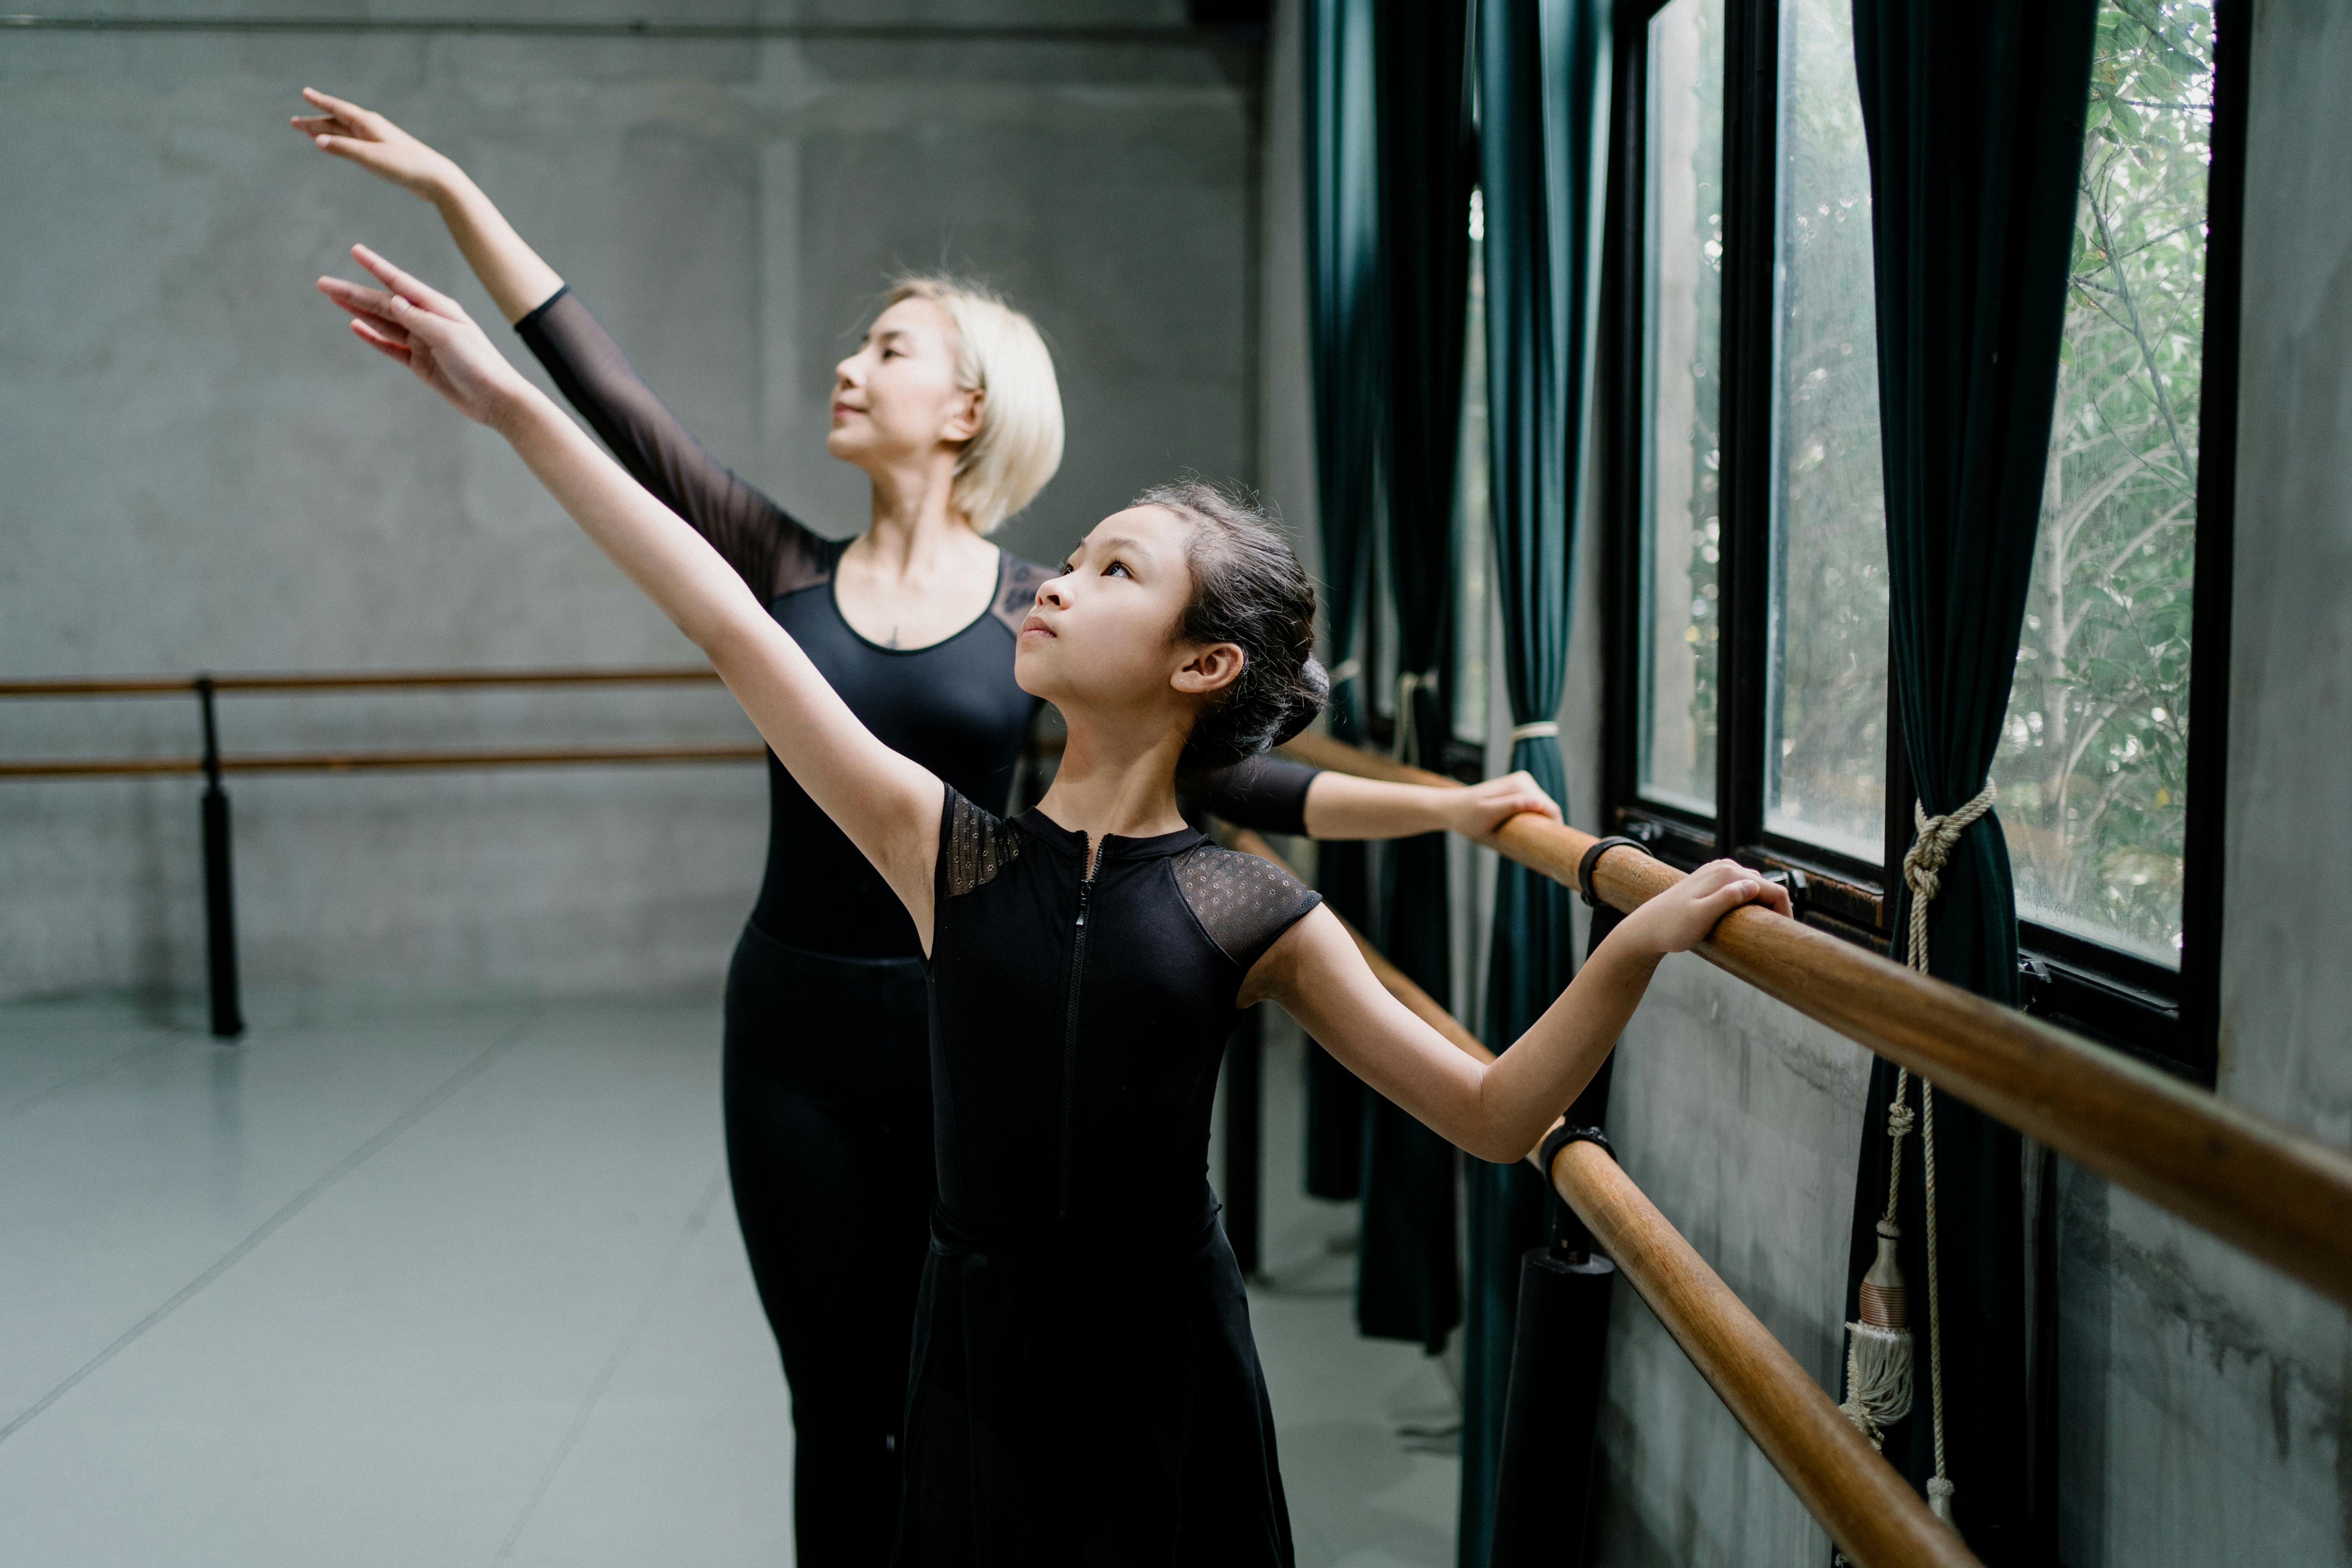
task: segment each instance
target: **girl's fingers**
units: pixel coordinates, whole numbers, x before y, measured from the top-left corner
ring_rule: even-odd
[[[362,314],[388,321],[394,320],[394,296],[378,290],[371,289],[337,279],[321,277],[318,281],[319,289],[341,308],[356,314]]]
[[[354,334],[372,347],[404,364],[411,363],[412,351],[407,344],[394,340],[362,320],[354,319],[350,322]]]
[[[407,299],[428,312],[455,320],[464,320],[464,312],[454,300],[435,290],[362,245],[354,245],[352,251],[355,259],[399,295]]]

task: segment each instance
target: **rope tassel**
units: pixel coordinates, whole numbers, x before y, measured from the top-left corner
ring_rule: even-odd
[[[1922,1080],[1916,1116],[1908,1102],[1909,1072],[1899,1069],[1886,1122],[1890,1146],[1887,1201],[1877,1226],[1877,1255],[1858,1292],[1858,1320],[1848,1323],[1847,1399],[1840,1408],[1876,1447],[1882,1444],[1885,1427],[1910,1413],[1914,1399],[1916,1348],[1908,1326],[1908,1289],[1895,1256],[1902,1233],[1897,1220],[1903,1142],[1916,1124],[1922,1139],[1930,1405],[1935,1468],[1927,1489],[1930,1510],[1958,1534],[1952,1504],[1955,1489],[1947,1472],[1940,1333],[1937,1184],[1932,1086]],[[1997,795],[1990,781],[1976,796],[1954,812],[1932,817],[1915,803],[1916,839],[1903,860],[1904,879],[1911,894],[1906,960],[1916,972],[1928,973],[1928,908],[1940,890],[1943,869],[1964,832],[1990,810]]]

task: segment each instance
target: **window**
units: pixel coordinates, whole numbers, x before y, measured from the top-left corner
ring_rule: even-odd
[[[1848,0],[1794,0],[1781,14],[1775,331],[1763,820],[1767,831],[1875,864],[1885,853],[1889,587],[1881,478],[1869,166],[1862,122]]]
[[[2042,925],[2178,969],[2183,942],[2191,648],[2213,82],[2212,14],[2208,4],[2104,5],[2100,16],[2065,335],[2037,558],[2003,745],[1995,767],[2021,914]]]
[[[1672,0],[1649,23],[1646,225],[1643,391],[1641,716],[1639,779],[1645,797],[1696,813],[1711,813],[1715,801],[1721,537],[1720,308],[1724,247],[1722,143],[1724,0]]]
[[[1607,440],[1608,802],[1618,827],[1683,863],[1724,853],[1804,877],[1806,919],[1886,948],[1894,866],[1909,841],[1912,802],[1888,695],[1889,601],[1879,423],[1869,174],[1846,0],[1634,0],[1622,25],[1608,248],[1604,411],[1626,410]],[[2075,252],[2039,546],[2011,707],[1994,773],[2015,870],[2031,1007],[2198,1073],[2211,1071],[2210,1007],[2223,636],[2235,310],[2206,305],[2235,299],[2238,118],[2210,0],[2105,0],[2099,14]]]
[[[1480,751],[1481,773],[1488,730],[1489,653],[1496,618],[1490,575],[1492,545],[1490,463],[1483,249],[1485,226],[1482,191],[1473,189],[1468,208],[1469,257],[1465,320],[1465,360],[1454,523],[1456,597],[1454,611],[1450,702],[1454,736]]]

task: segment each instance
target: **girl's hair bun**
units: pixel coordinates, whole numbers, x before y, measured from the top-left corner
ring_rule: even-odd
[[[1188,768],[1226,766],[1297,736],[1319,714],[1329,692],[1328,676],[1313,656],[1314,590],[1286,540],[1253,495],[1189,479],[1144,491],[1133,504],[1165,508],[1196,524],[1188,556],[1193,593],[1177,628],[1178,637],[1200,644],[1233,643],[1244,653],[1244,668],[1215,705],[1202,711],[1187,742],[1181,764]]]
[[[1292,710],[1270,741],[1271,747],[1284,744],[1307,729],[1328,704],[1330,688],[1327,671],[1319,662],[1309,657],[1299,668],[1291,696]]]

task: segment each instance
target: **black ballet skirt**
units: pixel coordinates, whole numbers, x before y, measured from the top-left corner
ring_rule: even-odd
[[[1284,1565],[1294,1560],[1272,1422],[1241,1282],[1206,1177],[1214,1078],[1246,972],[1320,897],[1265,861],[1221,849],[1190,830],[1144,838],[1105,837],[1089,877],[1087,839],[1033,811],[1002,822],[950,788],[943,814],[929,979],[935,1147],[940,1191],[910,1373],[898,1568],[1059,1568],[1063,1565]]]

